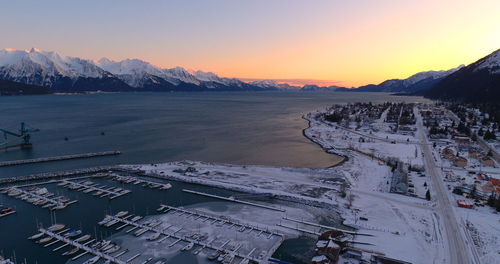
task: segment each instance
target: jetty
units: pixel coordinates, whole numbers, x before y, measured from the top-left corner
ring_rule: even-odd
[[[253,206],[272,210],[276,211],[285,212],[286,210],[279,208],[274,207],[256,203],[240,200],[233,197],[226,197],[205,193],[186,189],[181,190],[185,192],[199,195],[214,198],[233,202],[240,203]]]
[[[19,165],[37,163],[57,161],[76,159],[88,158],[97,157],[108,156],[112,156],[121,154],[121,152],[119,151],[104,151],[106,152],[85,153],[60,156],[49,157],[32,159],[19,160],[7,161],[0,162],[0,167],[12,166]]]
[[[84,251],[84,252],[78,255],[71,260],[74,260],[86,254],[92,254],[101,258],[109,261],[113,263],[122,264],[127,264],[127,262],[119,259],[109,254],[107,254],[87,246],[88,242],[84,244],[80,243],[76,240],[73,240],[58,233],[52,232],[46,229],[40,227],[39,231],[44,234],[51,237],[57,241],[58,242],[64,242],[62,243],[67,244]]]
[[[84,181],[80,182],[65,180],[61,180],[59,185],[67,188],[72,190],[81,191],[87,193],[94,192],[94,196],[98,196],[102,198],[105,197],[109,197],[110,200],[117,198],[126,194],[130,193],[132,191],[124,189],[113,187],[108,187],[97,185],[90,181]]]

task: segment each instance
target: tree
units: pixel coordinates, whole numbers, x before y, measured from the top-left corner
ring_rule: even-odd
[[[426,199],[426,200],[430,201],[431,199],[430,191],[428,189],[425,195]]]
[[[492,157],[493,155],[493,154],[491,150],[492,149],[490,149],[487,154],[487,156]]]
[[[471,191],[470,196],[471,194],[472,198],[475,198],[477,194],[477,188],[475,184],[474,184]]]
[[[497,199],[496,198],[496,197],[493,192],[489,197],[487,203],[489,206],[494,207]]]
[[[423,185],[425,187],[427,187],[427,183],[425,181]]]
[[[495,206],[496,209],[499,213],[500,211],[500,199],[496,199]]]

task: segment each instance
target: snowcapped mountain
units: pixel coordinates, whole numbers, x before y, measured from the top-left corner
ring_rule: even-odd
[[[420,72],[413,75],[405,79],[393,79],[387,80],[377,85],[371,84],[359,87],[350,91],[357,92],[389,92],[408,93],[412,93],[428,89],[438,82],[438,81],[465,66],[461,65],[456,68],[444,71],[430,71]]]
[[[466,101],[483,103],[492,102],[496,104],[500,103],[500,48],[489,55],[445,77],[430,89],[423,93],[427,97],[437,99]]]
[[[70,91],[80,91],[85,90],[94,91],[107,87],[107,90],[116,90],[125,89],[128,87],[109,73],[98,67],[91,61],[73,57],[62,56],[54,52],[47,52],[38,50],[34,48],[28,51],[8,49],[0,50],[0,79],[14,81],[23,83],[48,87],[55,91],[65,90]]]
[[[218,90],[222,91],[271,90],[278,89],[274,87],[262,87],[246,83],[240,80],[232,78],[222,78],[213,73],[200,71],[190,72],[181,67],[169,68],[162,68],[155,66],[148,62],[137,59],[127,59],[120,61],[114,61],[104,58],[97,61],[93,61],[72,57],[63,56],[53,52],[49,52],[33,49],[29,51],[21,50],[5,49],[0,51],[0,79],[8,80],[47,87],[52,91],[76,92],[101,90],[106,91],[203,91]]]

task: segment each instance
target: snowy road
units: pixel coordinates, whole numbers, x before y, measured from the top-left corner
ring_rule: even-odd
[[[432,182],[432,186],[434,189],[434,197],[437,202],[437,205],[436,209],[442,218],[446,232],[447,241],[449,252],[449,263],[458,264],[462,264],[479,263],[476,254],[474,259],[470,257],[465,238],[463,236],[462,228],[458,225],[457,218],[453,210],[453,205],[450,201],[447,192],[448,192],[433,158],[432,152],[430,148],[429,143],[425,134],[420,115],[419,114],[417,124],[421,140],[422,150],[425,156],[424,160],[427,173],[430,175]],[[474,245],[470,242],[468,242],[469,246],[473,250]]]

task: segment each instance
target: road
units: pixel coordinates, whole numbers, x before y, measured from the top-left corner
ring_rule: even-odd
[[[419,114],[417,124],[419,131],[419,135],[421,139],[421,147],[424,154],[424,161],[426,170],[430,177],[432,182],[432,186],[434,190],[433,197],[437,202],[436,210],[441,216],[445,228],[446,238],[448,243],[449,255],[449,263],[458,264],[462,264],[479,263],[475,253],[472,259],[469,254],[469,249],[467,248],[465,238],[463,237],[461,228],[458,223],[453,208],[454,205],[450,202],[447,188],[446,188],[439,170],[435,163],[423,125]],[[471,243],[469,247],[475,247]]]

